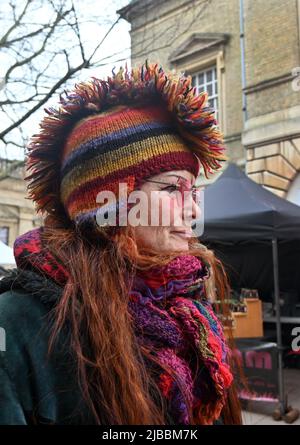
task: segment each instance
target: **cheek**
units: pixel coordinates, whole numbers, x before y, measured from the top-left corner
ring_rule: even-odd
[[[166,228],[160,227],[155,227],[149,226],[143,227],[138,225],[135,229],[137,245],[140,246],[147,247],[155,249],[159,248],[160,249],[164,248],[169,239],[169,235]]]
[[[160,225],[167,226],[172,226],[177,216],[180,211],[177,201],[176,197],[172,197],[166,196],[160,200],[159,211],[160,221]]]

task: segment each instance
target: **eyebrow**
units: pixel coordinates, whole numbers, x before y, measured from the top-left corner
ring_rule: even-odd
[[[188,181],[188,179],[180,175],[172,174],[166,174],[165,176],[171,177],[171,176],[183,179],[187,181]]]

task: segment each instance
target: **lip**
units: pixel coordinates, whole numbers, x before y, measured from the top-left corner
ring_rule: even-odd
[[[174,230],[176,231],[171,231],[171,233],[175,234],[184,238],[191,238],[193,236],[193,232],[189,230],[190,231],[184,230],[180,231]]]

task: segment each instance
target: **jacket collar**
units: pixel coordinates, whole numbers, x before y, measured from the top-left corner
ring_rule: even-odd
[[[18,269],[35,271],[49,278],[59,285],[64,285],[68,278],[68,273],[64,267],[55,257],[51,252],[43,239],[43,227],[40,227],[27,232],[16,239],[14,245],[14,255]]]
[[[0,293],[11,290],[22,290],[38,297],[44,303],[52,305],[61,297],[64,285],[68,278],[67,272],[63,266],[54,256],[47,247],[43,239],[43,226],[27,232],[16,239],[14,245],[14,252],[17,268],[9,270],[0,281]]]
[[[2,277],[0,281],[0,293],[13,290],[20,290],[35,296],[43,303],[52,306],[59,300],[62,294],[63,288],[45,275],[29,270],[24,270],[17,268],[8,271],[5,276]]]

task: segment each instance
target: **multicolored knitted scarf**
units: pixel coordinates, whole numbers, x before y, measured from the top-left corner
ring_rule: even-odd
[[[199,424],[209,424],[218,418],[225,401],[227,388],[231,385],[232,375],[226,362],[227,348],[222,328],[205,293],[204,281],[210,276],[209,266],[195,256],[189,255],[181,255],[162,268],[156,268],[151,271],[136,277],[130,296],[130,309],[134,316],[136,333],[141,344],[151,347],[162,368],[158,378],[158,385],[163,395],[167,399],[169,411],[176,424],[190,424],[189,407],[191,408],[194,417]]]
[[[174,424],[191,424],[190,414],[192,413],[197,424],[210,424],[219,417],[226,398],[226,390],[231,385],[232,377],[226,358],[228,352],[222,328],[205,293],[204,281],[210,276],[209,266],[197,257],[190,255],[181,255],[172,260],[167,266],[154,268],[146,272],[139,272],[134,279],[130,293],[129,310],[132,316],[138,343],[150,349],[159,365],[154,374],[161,392],[167,403],[168,411]],[[33,230],[16,239],[14,251],[18,267],[37,270],[62,285],[66,282],[68,275],[63,266],[59,264],[43,244],[41,237],[42,228]]]

